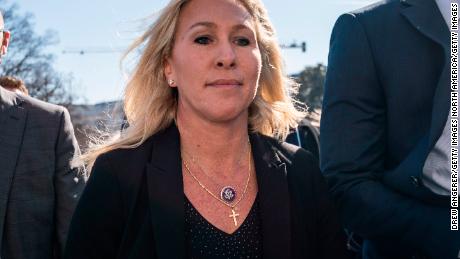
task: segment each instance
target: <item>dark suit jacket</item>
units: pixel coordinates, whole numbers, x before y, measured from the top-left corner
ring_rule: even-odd
[[[298,146],[308,151],[317,159],[319,159],[319,129],[313,125],[308,118],[304,118],[299,124],[297,128],[296,128],[286,137],[285,142]]]
[[[372,246],[390,258],[397,258],[419,253],[434,258],[456,258],[460,248],[460,231],[450,231],[449,199],[435,194],[422,184],[422,169],[428,154],[441,134],[448,117],[450,98],[450,59],[449,30],[438,9],[434,0],[382,1],[367,8],[343,15],[338,19],[332,32],[321,125],[321,166],[330,183],[330,187],[336,198],[346,227],[372,241]]]
[[[71,224],[65,258],[91,259],[118,258],[185,258],[184,199],[180,153],[179,132],[173,124],[168,129],[154,135],[137,148],[111,151],[99,157],[94,166],[87,186],[79,202]],[[347,258],[344,238],[336,217],[336,213],[328,196],[327,189],[316,162],[309,153],[292,145],[280,143],[270,138],[253,133],[250,137],[252,145],[258,184],[263,235],[264,258]]]
[[[77,202],[78,197],[84,186],[84,175],[75,168],[70,165],[70,161],[75,153],[79,151],[68,112],[65,108],[39,101],[35,99],[10,92],[0,87],[0,222],[1,258],[8,259],[37,259],[60,258],[62,254],[71,217]]]

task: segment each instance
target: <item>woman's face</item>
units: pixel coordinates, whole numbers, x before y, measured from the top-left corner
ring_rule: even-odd
[[[165,78],[175,80],[172,86],[178,88],[179,96],[178,112],[189,118],[198,118],[213,122],[224,122],[247,117],[247,109],[255,96],[261,69],[261,54],[258,47],[254,22],[248,11],[235,0],[192,0],[183,7],[180,14],[171,57],[167,59],[165,70]]]

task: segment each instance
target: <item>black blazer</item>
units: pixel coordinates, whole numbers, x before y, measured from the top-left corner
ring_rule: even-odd
[[[185,258],[184,199],[180,154],[179,132],[174,124],[167,129],[154,135],[137,148],[112,151],[99,157],[96,162],[86,188],[78,205],[72,221],[64,258],[94,259],[113,258]],[[273,139],[257,134],[251,134],[250,139],[252,146],[258,183],[263,237],[263,258],[347,258],[345,240],[340,226],[336,218],[336,213],[327,193],[327,189],[316,162],[309,153],[292,145],[277,142]]]
[[[328,68],[326,79],[321,126],[321,166],[330,183],[331,189],[337,199],[345,226],[372,241],[374,247],[388,258],[398,258],[421,253],[432,258],[456,258],[460,247],[460,231],[450,231],[449,198],[437,195],[422,184],[422,170],[427,156],[441,134],[448,118],[450,99],[450,59],[449,30],[434,0],[380,1],[372,6],[341,16],[336,23],[331,38]]]

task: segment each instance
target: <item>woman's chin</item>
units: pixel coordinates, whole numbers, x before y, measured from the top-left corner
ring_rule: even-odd
[[[219,108],[206,110],[204,114],[203,114],[206,119],[212,122],[219,123],[227,123],[235,121],[244,118],[241,116],[245,116],[245,114],[243,110],[237,110],[233,108],[231,109],[222,109],[222,107]]]

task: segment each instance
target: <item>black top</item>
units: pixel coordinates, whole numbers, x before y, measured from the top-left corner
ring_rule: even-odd
[[[187,258],[200,259],[208,258],[212,259],[217,258],[262,258],[262,237],[258,201],[257,197],[248,215],[242,225],[232,234],[228,234],[215,227],[206,220],[196,209],[186,197],[184,198],[185,216],[185,224],[186,242]]]

